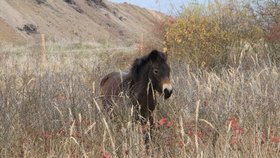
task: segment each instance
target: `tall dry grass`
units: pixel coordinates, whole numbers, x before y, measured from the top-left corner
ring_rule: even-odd
[[[47,50],[47,59],[45,67],[40,67],[40,50],[35,47],[6,47],[1,49],[0,61],[0,157],[135,157],[254,157],[280,157],[280,99],[279,68],[267,59],[256,56],[249,57],[241,56],[237,58],[235,67],[221,69],[216,71],[200,68],[190,67],[187,63],[175,59],[170,63],[172,68],[172,80],[175,90],[171,99],[165,101],[159,96],[159,103],[154,114],[158,124],[154,138],[147,153],[144,145],[142,131],[143,127],[131,120],[131,107],[127,106],[126,100],[121,104],[116,105],[118,115],[113,120],[108,118],[100,103],[98,91],[98,84],[102,76],[111,71],[115,71],[119,68],[129,68],[130,62],[123,64],[122,56],[130,56],[126,53],[115,54],[110,51],[83,51],[67,53],[51,53],[54,48],[48,45]]]

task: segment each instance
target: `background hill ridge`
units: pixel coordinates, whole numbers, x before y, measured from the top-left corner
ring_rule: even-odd
[[[134,45],[139,40],[141,36],[146,35],[153,37],[154,31],[153,29],[157,24],[161,20],[166,16],[164,14],[126,3],[115,3],[110,1],[84,0],[75,0],[74,3],[66,2],[63,0],[26,0],[22,1],[14,0],[2,0],[0,3],[0,42],[17,44],[35,42],[40,37],[40,33],[46,34],[48,40],[55,41],[65,40],[74,41],[90,41],[96,43],[112,43],[113,45],[128,46]]]

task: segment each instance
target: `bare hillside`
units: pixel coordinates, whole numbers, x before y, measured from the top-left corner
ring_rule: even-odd
[[[118,4],[109,1],[101,0],[37,0],[0,0],[0,42],[17,43],[27,43],[37,41],[41,32],[47,35],[48,40],[57,41],[61,40],[80,41],[90,41],[98,43],[105,43],[109,42],[115,44],[126,46],[134,45],[137,40],[139,40],[140,36],[150,34],[153,38],[153,27],[165,16],[162,14],[126,3]]]

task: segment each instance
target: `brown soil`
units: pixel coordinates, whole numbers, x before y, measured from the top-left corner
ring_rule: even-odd
[[[25,40],[21,35],[17,33],[17,31],[13,29],[0,17],[0,41],[10,43],[24,43],[25,41]]]

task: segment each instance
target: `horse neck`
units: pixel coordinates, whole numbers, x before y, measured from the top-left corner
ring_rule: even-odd
[[[142,73],[145,75],[140,77],[142,78],[134,79],[132,79],[132,85],[133,93],[134,93],[137,100],[141,106],[147,106],[144,108],[149,108],[150,110],[154,110],[156,103],[156,97],[155,92],[152,86],[152,84],[149,78],[148,73]]]

